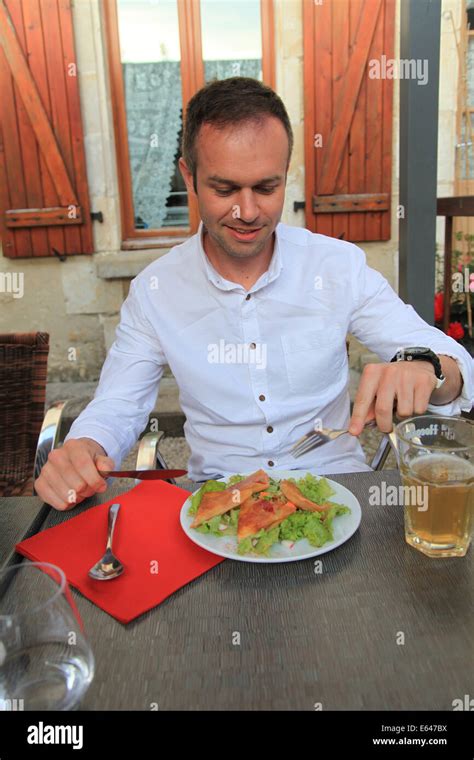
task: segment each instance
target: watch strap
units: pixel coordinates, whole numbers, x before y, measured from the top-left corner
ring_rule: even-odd
[[[413,352],[415,353],[410,353],[410,348],[406,348],[398,351],[390,361],[391,362],[404,361],[427,361],[431,363],[434,368],[435,374],[437,380],[436,389],[440,388],[444,383],[446,379],[442,371],[441,363],[439,358],[431,349],[427,349],[425,353]]]

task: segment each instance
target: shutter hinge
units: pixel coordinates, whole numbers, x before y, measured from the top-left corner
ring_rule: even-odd
[[[305,210],[305,201],[294,201],[293,206],[294,212],[296,212],[299,210]]]
[[[53,247],[51,249],[53,253],[61,262],[65,262],[67,259],[67,255],[58,251]]]
[[[90,212],[90,216],[92,221],[97,221],[101,223],[103,223],[104,219],[103,218],[103,214],[100,210],[99,212]]]

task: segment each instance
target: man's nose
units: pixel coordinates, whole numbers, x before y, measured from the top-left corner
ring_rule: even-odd
[[[259,214],[259,207],[257,201],[253,192],[250,190],[248,191],[242,191],[238,200],[238,214],[237,218],[248,224],[256,220]]]

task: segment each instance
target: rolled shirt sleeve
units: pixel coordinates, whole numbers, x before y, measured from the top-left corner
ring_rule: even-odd
[[[448,416],[458,415],[462,411],[470,411],[474,404],[474,360],[460,344],[437,328],[431,326],[420,317],[412,306],[404,303],[381,274],[367,265],[366,256],[363,250],[354,245],[352,263],[353,268],[351,278],[355,308],[352,313],[349,330],[352,334],[385,362],[389,362],[399,349],[414,346],[426,346],[439,355],[447,355],[456,360],[463,378],[463,384],[461,394],[451,402],[443,405],[428,404],[428,411]]]
[[[157,397],[160,382],[166,363],[166,359],[161,349],[156,333],[142,311],[139,290],[132,280],[129,293],[121,308],[119,325],[116,330],[115,339],[109,351],[101,371],[99,382],[92,400],[73,423],[65,439],[88,437],[99,443],[113,460],[117,469],[146,426]]]

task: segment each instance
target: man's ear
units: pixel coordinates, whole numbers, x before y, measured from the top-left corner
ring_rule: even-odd
[[[178,165],[186,186],[188,193],[193,193],[191,194],[196,195],[194,188],[193,181],[193,176],[182,157],[180,157],[178,161]]]

